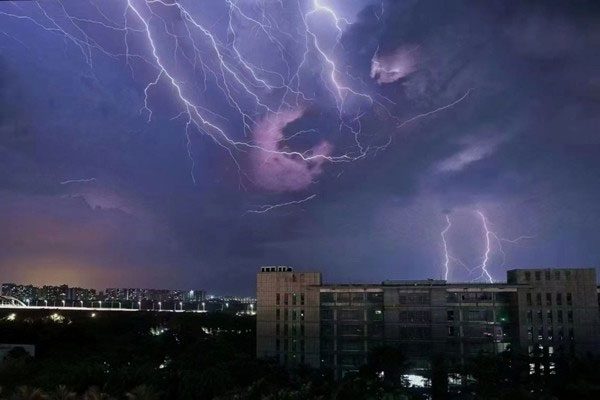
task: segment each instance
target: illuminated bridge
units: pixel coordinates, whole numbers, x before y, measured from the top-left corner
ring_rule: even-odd
[[[29,301],[24,302],[11,296],[4,295],[0,295],[0,309],[28,309],[69,310],[113,311],[133,312],[138,311],[173,312],[197,312],[202,313],[206,312],[204,305],[200,308],[196,309],[184,309],[183,304],[178,303],[172,308],[163,308],[161,302],[151,304],[143,307],[141,302],[136,303],[132,303],[127,307],[123,307],[121,302],[113,302],[91,301],[86,302],[80,301],[70,301],[68,304],[65,300],[51,303],[45,300],[35,302],[35,304],[29,304]]]
[[[25,303],[13,297],[4,295],[0,295],[0,307],[7,308],[24,307],[28,306]]]

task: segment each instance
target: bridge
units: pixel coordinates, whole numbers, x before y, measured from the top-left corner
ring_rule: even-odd
[[[0,309],[20,309],[43,310],[64,310],[93,311],[138,312],[142,311],[165,312],[174,312],[179,313],[184,312],[205,313],[206,311],[204,302],[201,310],[199,305],[197,309],[185,309],[183,303],[175,303],[172,308],[163,308],[161,302],[152,302],[148,305],[141,302],[129,302],[123,308],[123,302],[115,301],[104,302],[102,301],[88,301],[87,304],[83,301],[69,301],[70,305],[64,300],[50,304],[47,300],[37,301],[32,305],[27,299],[25,302],[11,296],[4,295],[0,295]]]
[[[6,308],[13,307],[11,308],[18,307],[26,307],[26,304],[20,300],[13,297],[4,295],[0,295],[0,307]],[[9,306],[7,307],[4,306]]]

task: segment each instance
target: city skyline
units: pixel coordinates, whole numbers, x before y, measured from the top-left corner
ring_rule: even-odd
[[[329,281],[378,282],[388,279],[441,279],[484,282],[501,280],[508,268],[561,267],[600,267],[600,136],[600,56],[598,48],[600,6],[595,2],[527,2],[515,1],[465,2],[366,0],[302,0],[286,2],[104,1],[55,0],[43,2],[0,2],[0,281],[59,283],[100,289],[113,286],[205,288],[218,293],[253,294],[256,268],[267,264],[320,270]]]

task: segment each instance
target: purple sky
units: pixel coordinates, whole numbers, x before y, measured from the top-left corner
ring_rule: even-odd
[[[452,281],[487,280],[503,280],[508,268],[547,266],[599,266],[600,260],[600,7],[595,2],[499,1],[476,2],[332,0],[196,2],[166,0],[149,4],[141,0],[53,0],[42,2],[0,2],[0,274],[2,282],[63,283],[96,287],[119,286],[205,289],[217,293],[252,294],[259,265],[287,265],[324,272],[327,281],[376,281],[448,277]]]

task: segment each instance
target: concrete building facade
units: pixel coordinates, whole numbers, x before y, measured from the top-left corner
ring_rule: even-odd
[[[295,272],[289,267],[263,267],[257,276],[257,356],[265,358],[275,358],[284,365],[306,364],[316,368],[323,367],[331,368],[339,378],[365,364],[370,350],[383,344],[401,348],[415,370],[428,370],[433,357],[442,355],[453,364],[463,363],[470,357],[482,352],[498,353],[512,347],[531,354],[539,350],[547,355],[562,352],[598,352],[600,347],[599,299],[595,269],[550,269],[512,270],[507,273],[507,283],[451,283],[441,280],[401,281],[385,281],[380,284],[323,284],[319,272]]]

